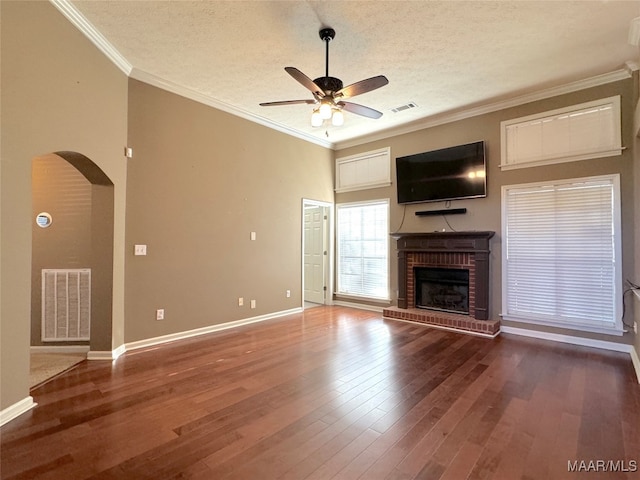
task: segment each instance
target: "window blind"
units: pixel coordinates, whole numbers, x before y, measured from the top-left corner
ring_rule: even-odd
[[[389,207],[388,200],[374,202],[337,205],[337,268],[338,279],[337,292],[341,294],[383,299],[389,299],[388,278],[388,211]]]
[[[618,181],[616,176],[594,178],[541,184],[503,187],[503,237],[505,241],[503,252],[503,315],[508,318],[558,324],[565,326],[593,326],[607,328],[619,327],[619,307],[616,299],[620,265],[619,252],[619,224],[616,219]]]

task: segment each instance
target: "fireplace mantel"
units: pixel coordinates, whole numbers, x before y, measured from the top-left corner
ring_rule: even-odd
[[[490,280],[489,270],[490,240],[496,232],[490,231],[462,231],[464,232],[395,233],[390,236],[397,241],[398,269],[398,309],[403,310],[415,311],[413,267],[422,264],[448,265],[453,266],[458,265],[462,268],[470,268],[473,285],[470,285],[470,293],[473,298],[473,306],[468,317],[469,321],[489,321],[489,286]],[[494,330],[496,326],[492,325],[489,329]]]
[[[489,252],[489,240],[494,236],[495,232],[491,231],[464,231],[460,232],[398,233],[391,234],[391,237],[397,240],[397,247],[398,251],[437,251],[442,252],[446,251],[469,252]]]

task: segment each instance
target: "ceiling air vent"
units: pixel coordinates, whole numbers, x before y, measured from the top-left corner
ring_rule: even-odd
[[[395,113],[399,113],[399,112],[417,107],[417,104],[413,102],[410,102],[408,103],[392,109],[390,110]]]

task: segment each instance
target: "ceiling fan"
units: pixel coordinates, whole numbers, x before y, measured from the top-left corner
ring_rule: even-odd
[[[329,76],[329,43],[335,36],[335,30],[331,28],[322,28],[319,32],[320,37],[326,44],[326,61],[325,76],[312,80],[299,70],[293,67],[285,67],[285,71],[311,92],[314,98],[305,100],[291,100],[260,103],[261,106],[274,106],[300,104],[316,105],[311,118],[312,126],[321,126],[325,120],[331,119],[333,125],[338,126],[343,124],[344,120],[342,110],[373,119],[381,118],[382,113],[372,108],[342,100],[374,90],[388,84],[388,79],[382,75],[369,78],[343,87],[343,83],[340,79]]]

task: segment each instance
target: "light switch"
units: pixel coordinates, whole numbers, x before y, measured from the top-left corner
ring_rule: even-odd
[[[250,240],[255,241],[256,239],[256,232],[253,232],[253,230],[250,234]]]
[[[143,256],[147,254],[147,245],[135,245],[134,248],[134,255],[138,256],[141,255]]]

